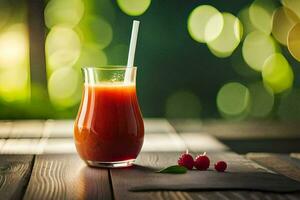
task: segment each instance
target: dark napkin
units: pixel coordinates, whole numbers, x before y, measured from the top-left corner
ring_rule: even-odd
[[[276,192],[293,192],[300,191],[300,183],[294,180],[269,170],[248,159],[243,156],[230,152],[223,152],[219,153],[208,153],[212,164],[219,160],[226,160],[228,167],[225,173],[221,173],[217,172],[210,167],[210,170],[206,171],[190,170],[185,174],[166,174],[154,173],[159,169],[161,169],[167,166],[174,165],[178,157],[178,153],[141,153],[135,165],[132,169],[120,170],[113,170],[112,172],[114,176],[118,177],[117,181],[125,185],[127,190],[134,191],[168,190],[249,190],[263,191]]]
[[[267,172],[230,172],[220,173],[213,171],[197,171],[193,170],[188,172],[185,174],[159,174],[153,172],[143,176],[143,183],[140,182],[136,185],[134,185],[128,190],[133,191],[144,191],[167,190],[182,190],[186,191],[197,190],[250,190],[270,192],[293,192],[300,191],[300,183],[296,181],[281,175],[276,174]]]

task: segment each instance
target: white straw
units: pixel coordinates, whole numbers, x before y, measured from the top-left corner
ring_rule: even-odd
[[[137,40],[139,25],[140,22],[135,20],[133,22],[131,37],[129,51],[127,65],[127,67],[133,67],[134,61],[135,52]]]
[[[130,70],[128,69],[129,67],[133,67],[134,63],[135,50],[136,48],[137,38],[139,25],[139,21],[134,20],[133,23],[131,37],[129,49],[127,65],[127,69],[126,69],[125,73],[124,82],[127,83],[131,82],[132,78],[131,75],[132,75],[131,71],[132,72],[130,68]]]

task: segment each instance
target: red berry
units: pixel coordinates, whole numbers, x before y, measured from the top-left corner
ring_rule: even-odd
[[[180,156],[178,160],[178,164],[179,166],[183,166],[187,168],[188,169],[192,169],[194,165],[194,161],[192,155],[188,153],[188,149],[185,154],[184,152],[181,156]]]
[[[194,165],[198,170],[207,170],[209,168],[210,162],[209,158],[205,155],[207,154],[205,153],[201,155],[199,155],[195,158]]]
[[[217,171],[220,172],[224,172],[226,170],[227,166],[226,162],[222,161],[218,161],[214,166]]]

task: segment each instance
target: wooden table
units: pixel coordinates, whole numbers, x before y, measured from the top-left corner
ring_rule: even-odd
[[[254,122],[233,123],[216,121],[204,122],[192,120],[180,120],[168,121],[164,119],[145,119],[145,126],[146,131],[144,147],[137,161],[138,166],[128,169],[97,169],[88,167],[77,157],[72,137],[72,121],[39,120],[23,121],[0,121],[0,199],[115,199],[184,199],[188,200],[195,199],[205,200],[210,199],[300,199],[300,193],[281,194],[268,192],[242,191],[220,191],[190,192],[168,191],[142,192],[129,192],[130,182],[135,181],[143,181],[143,166],[163,166],[166,161],[176,163],[179,153],[188,149],[195,154],[205,151],[214,157],[221,156],[230,159],[250,159],[271,170],[296,180],[300,181],[300,154],[299,131],[300,126],[295,123],[278,123],[266,122],[262,124]],[[241,148],[244,153],[255,148],[255,143],[265,144],[264,149],[270,152],[284,152],[285,154],[279,153],[262,153],[258,152],[245,154],[234,153],[232,149],[239,152],[239,143],[245,144],[248,140],[248,147]],[[286,141],[276,149],[272,144],[280,141]],[[286,154],[286,153],[293,149],[295,153]],[[133,176],[138,173],[140,177]]]

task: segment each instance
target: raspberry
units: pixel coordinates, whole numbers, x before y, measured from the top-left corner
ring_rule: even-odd
[[[203,153],[205,154],[199,155],[195,158],[194,165],[198,170],[207,170],[209,168],[210,162],[209,158],[206,156],[206,152]]]
[[[217,171],[220,172],[224,172],[226,170],[227,166],[226,162],[222,161],[218,161],[214,166]]]
[[[192,155],[188,153],[188,150],[186,150],[186,152],[181,155],[178,160],[178,164],[179,166],[183,166],[187,168],[188,169],[192,169],[194,165],[194,161]]]

